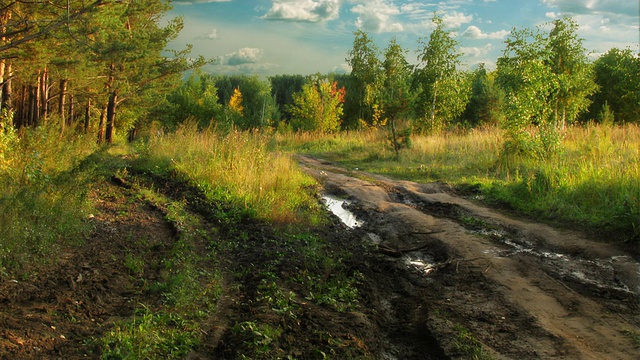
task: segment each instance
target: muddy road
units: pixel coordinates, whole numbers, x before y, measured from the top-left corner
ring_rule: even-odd
[[[394,266],[404,266],[415,274],[411,292],[419,294],[420,301],[413,304],[416,309],[405,309],[414,318],[406,321],[424,324],[446,354],[453,357],[460,352],[461,334],[468,330],[484,348],[496,358],[611,359],[640,359],[637,335],[640,328],[640,264],[629,252],[610,241],[595,241],[578,232],[560,229],[507,215],[455,194],[444,184],[419,184],[407,181],[398,181],[353,170],[347,170],[313,157],[298,156],[302,168],[322,183],[325,193],[348,199],[351,203],[348,207],[363,223],[356,230],[375,245]],[[391,304],[402,299],[403,294],[391,292],[379,295],[381,304]],[[398,316],[389,305],[388,317]]]

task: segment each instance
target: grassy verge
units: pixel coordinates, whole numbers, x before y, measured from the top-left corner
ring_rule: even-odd
[[[163,169],[171,169],[184,180],[195,185],[207,194],[208,198],[225,203],[247,215],[276,224],[292,224],[300,222],[314,223],[318,205],[314,196],[315,180],[298,170],[296,163],[288,156],[277,152],[270,152],[267,148],[269,137],[259,133],[236,132],[223,136],[210,132],[198,132],[195,125],[186,124],[171,135],[154,137],[149,140],[143,151],[148,162],[145,166],[152,171],[159,171]]]
[[[90,212],[91,206],[88,200],[88,185],[94,175],[94,168],[86,158],[96,149],[92,138],[81,136],[61,136],[57,130],[43,127],[33,130],[27,130],[20,136],[11,128],[0,127],[0,276],[28,276],[25,272],[34,264],[40,264],[54,258],[56,254],[61,248],[75,244],[82,239],[89,229],[85,220]]]
[[[562,151],[550,159],[520,158],[502,158],[503,135],[500,129],[475,129],[465,133],[446,133],[432,136],[414,137],[412,148],[404,150],[398,159],[386,143],[386,134],[375,132],[355,132],[322,137],[308,134],[289,135],[278,139],[278,144],[287,150],[308,152],[343,164],[348,167],[416,181],[443,181],[474,192],[479,199],[508,206],[517,211],[536,218],[573,223],[597,231],[617,234],[609,237],[618,241],[638,240],[640,233],[640,159],[640,128],[636,125],[616,126],[591,125],[568,128],[562,141]]]

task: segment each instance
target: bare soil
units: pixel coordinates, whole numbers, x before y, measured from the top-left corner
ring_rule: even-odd
[[[302,168],[320,181],[324,192],[351,199],[350,208],[365,224],[351,230],[337,220],[313,232],[327,240],[326,253],[351,255],[340,260],[345,268],[364,275],[359,285],[360,303],[355,311],[340,312],[306,299],[305,290],[283,280],[299,275],[302,268],[294,250],[281,241],[278,229],[256,221],[243,221],[230,227],[209,210],[197,190],[169,179],[148,177],[138,182],[171,198],[188,202],[190,211],[221,240],[242,239],[243,247],[219,249],[222,262],[210,265],[223,274],[222,294],[211,317],[202,325],[202,343],[187,359],[235,359],[248,348],[250,341],[232,328],[248,321],[274,324],[285,330],[272,346],[280,348],[280,358],[317,359],[328,358],[417,359],[460,359],[473,357],[472,348],[482,346],[484,353],[500,359],[639,359],[638,342],[629,334],[640,334],[640,266],[632,251],[609,239],[597,240],[573,230],[560,229],[508,215],[481,205],[467,196],[458,195],[444,184],[417,184],[344,169],[315,158],[299,156]],[[0,359],[61,359],[100,358],[102,352],[97,340],[111,329],[116,322],[131,317],[139,303],[162,307],[160,295],[148,285],[162,278],[162,260],[176,241],[176,227],[167,220],[163,211],[140,198],[124,179],[95,185],[91,196],[97,210],[87,220],[94,229],[83,244],[61,250],[61,257],[29,270],[23,278],[0,278]],[[257,274],[272,270],[281,286],[288,286],[295,295],[296,316],[276,316],[258,300],[260,281]],[[134,276],[124,263],[131,254],[144,258],[144,270]]]
[[[437,339],[445,354],[455,357],[457,350],[456,325],[462,325],[476,335],[479,341],[498,358],[609,359],[639,359],[638,344],[624,334],[637,333],[640,325],[640,266],[633,251],[614,239],[594,239],[575,230],[557,229],[547,225],[507,215],[456,194],[443,183],[419,184],[407,181],[398,181],[357,171],[349,171],[312,157],[299,157],[304,168],[323,183],[328,192],[342,195],[351,200],[351,209],[365,222],[363,228],[384,252],[395,255],[410,268],[427,273],[421,288],[425,318],[420,319]],[[394,295],[384,294],[390,300]]]

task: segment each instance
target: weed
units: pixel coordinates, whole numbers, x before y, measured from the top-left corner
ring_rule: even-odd
[[[625,336],[629,338],[632,342],[636,348],[640,348],[640,332],[632,330],[624,330],[623,332]]]
[[[477,360],[490,360],[494,358],[485,352],[482,345],[475,337],[470,331],[461,325],[457,325],[453,328],[457,333],[457,337],[455,343],[457,350],[463,354],[465,358]]]

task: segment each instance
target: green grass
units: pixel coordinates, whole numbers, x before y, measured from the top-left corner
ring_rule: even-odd
[[[150,304],[139,304],[134,317],[117,322],[110,331],[98,341],[102,350],[102,359],[137,359],[160,358],[174,359],[183,358],[200,344],[202,324],[215,309],[215,305],[222,292],[222,276],[210,265],[215,262],[213,252],[201,251],[213,240],[201,230],[202,226],[200,219],[186,210],[184,201],[173,201],[151,190],[140,188],[139,193],[142,198],[163,211],[165,217],[178,231],[178,237],[168,254],[162,259],[163,277],[150,287],[150,291],[160,292],[163,305],[154,307]],[[142,274],[144,265],[138,257],[126,256],[124,265],[132,275]]]
[[[210,131],[197,132],[195,125],[186,125],[181,127],[176,133],[150,138],[143,151],[148,162],[146,166],[151,170],[171,169],[180,177],[204,191],[209,199],[225,203],[248,216],[268,221],[277,224],[291,224],[300,222],[315,223],[318,219],[319,206],[314,196],[316,185],[315,180],[302,172],[288,154],[268,151],[269,136],[260,133],[232,132],[227,135],[220,135]]]
[[[604,233],[614,233],[619,241],[639,239],[640,233],[640,127],[631,124],[622,126],[588,125],[568,128],[562,140],[561,151],[548,159],[529,157],[504,157],[501,152],[504,144],[504,132],[496,128],[485,128],[427,136],[413,136],[413,148],[404,150],[398,159],[386,142],[386,133],[378,131],[354,132],[325,136],[310,134],[281,135],[276,141],[283,149],[311,153],[342,164],[347,167],[420,182],[443,181],[463,189],[475,189],[481,192],[478,197],[487,201],[509,206],[520,213],[538,218],[573,223]]]
[[[95,163],[89,157],[96,148],[93,139],[83,136],[62,136],[53,128],[41,128],[23,131],[20,136],[12,130],[0,127],[0,276],[14,276],[35,264],[40,264],[55,258],[55,254],[62,248],[77,244],[90,229],[86,220],[92,208],[87,196],[89,185],[95,175]]]
[[[478,339],[467,329],[461,325],[456,325],[454,329],[458,333],[455,341],[455,345],[458,351],[463,354],[464,359],[483,360],[491,360],[495,358],[487,353],[482,345]]]

